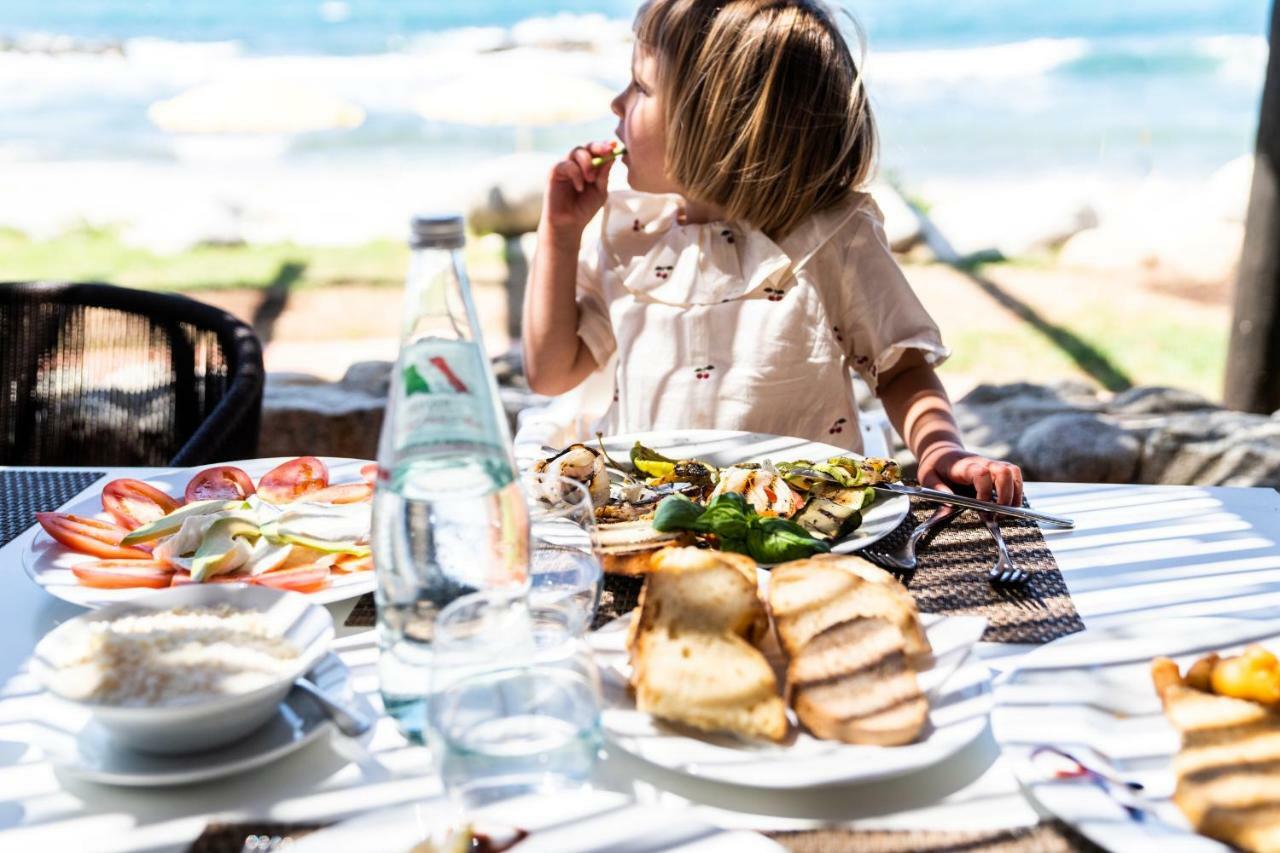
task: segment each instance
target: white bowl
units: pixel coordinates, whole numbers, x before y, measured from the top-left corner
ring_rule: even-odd
[[[59,698],[85,708],[122,745],[146,752],[172,754],[210,749],[239,739],[268,722],[297,679],[317,664],[327,652],[335,634],[331,613],[299,594],[254,586],[209,584],[159,590],[85,614],[60,625],[41,640],[34,652],[32,671],[48,691]],[[126,706],[86,701],[68,693],[56,662],[73,655],[90,623],[179,607],[212,607],[224,604],[240,610],[263,611],[272,630],[293,643],[301,652],[295,663],[269,684],[248,692],[219,696],[194,705]]]

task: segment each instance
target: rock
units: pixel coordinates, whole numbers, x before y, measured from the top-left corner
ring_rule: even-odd
[[[269,384],[265,391],[259,449],[261,456],[322,455],[370,459],[375,456],[385,404],[385,398],[346,388],[340,384],[323,383],[311,385]]]
[[[1084,413],[1067,413],[1049,416],[1028,427],[1016,441],[1016,453],[1027,479],[1055,482],[1127,483],[1132,481],[1140,460],[1142,445],[1137,438],[1094,414]]]
[[[548,172],[554,161],[544,155],[514,155],[491,162],[486,167],[487,183],[467,206],[467,217],[470,227],[477,232],[494,232],[505,235],[517,235],[536,230],[540,219],[543,193]]]
[[[1144,443],[1142,460],[1138,474],[1141,482],[1164,484],[1190,484],[1236,486],[1269,486],[1280,489],[1280,419],[1221,409],[1171,415],[1165,423],[1149,431]]]
[[[1106,406],[1107,413],[1115,415],[1143,415],[1164,414],[1217,408],[1213,403],[1196,393],[1182,389],[1152,386],[1132,388],[1116,394]]]
[[[1007,198],[997,195],[979,200],[970,197],[948,200],[932,208],[928,215],[933,225],[961,258],[985,257],[1022,257],[1060,246],[1075,235],[1098,224],[1098,216],[1093,207],[1076,199],[1047,197],[1030,204],[1026,203],[1026,195],[1020,192],[1015,198]]]
[[[967,444],[983,453],[1021,463],[1016,448],[1017,441],[1030,426],[1051,415],[1084,411],[1100,411],[1103,405],[1094,389],[1085,383],[1069,381],[1053,385],[1039,385],[1032,383],[1012,383],[1005,385],[979,385],[956,404],[955,413]]]
[[[266,388],[299,385],[305,386],[323,384],[327,381],[322,378],[311,374],[294,372],[271,372],[266,375]]]
[[[1243,240],[1243,225],[1214,219],[1201,214],[1195,217],[1154,217],[1147,215],[1082,231],[1065,242],[1058,258],[1063,265],[1082,269],[1125,270],[1143,268],[1166,277],[1205,283],[1219,283],[1234,276]]]
[[[884,216],[884,226],[890,247],[895,252],[902,253],[912,248],[922,237],[921,221],[915,210],[908,204],[894,187],[884,182],[876,182],[869,190]]]
[[[371,396],[385,398],[389,393],[392,362],[379,360],[353,363],[347,370],[340,382],[342,387],[354,391],[363,392]]]

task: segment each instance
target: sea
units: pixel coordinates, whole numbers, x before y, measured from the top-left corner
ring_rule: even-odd
[[[430,169],[453,173],[516,150],[561,151],[583,139],[607,138],[614,124],[603,96],[594,109],[565,123],[516,127],[490,115],[483,126],[425,117],[418,108],[423,94],[444,89],[467,92],[473,81],[504,74],[518,92],[526,68],[548,69],[614,90],[627,80],[630,24],[636,0],[0,0],[0,169],[11,174],[25,164],[116,164],[131,168],[179,164],[192,153],[148,118],[151,105],[208,82],[289,79],[357,104],[366,115],[359,128],[299,133],[271,155],[278,170]],[[859,0],[839,5],[848,36],[860,55],[882,137],[881,169],[909,185],[949,179],[1019,179],[1051,175],[1202,178],[1252,150],[1267,52],[1268,0]],[[556,91],[535,93],[553,103]]]

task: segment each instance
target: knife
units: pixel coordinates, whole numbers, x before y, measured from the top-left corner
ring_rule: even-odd
[[[919,486],[909,486],[899,483],[881,483],[870,485],[874,489],[883,493],[912,496],[928,502],[946,504],[1041,522],[1052,526],[1074,529],[1075,525],[1073,520],[1020,507],[1007,506]],[[807,479],[815,479],[845,487],[839,480],[821,472],[806,468],[792,468],[786,473],[796,474]],[[854,486],[859,489],[865,486]]]

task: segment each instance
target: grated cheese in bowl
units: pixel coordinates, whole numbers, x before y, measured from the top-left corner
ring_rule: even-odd
[[[302,650],[273,630],[264,612],[239,609],[225,603],[203,607],[183,606],[85,623],[63,648],[55,667],[56,691],[67,698],[89,703],[127,707],[188,706],[219,697],[249,693],[274,683],[295,669]]]

